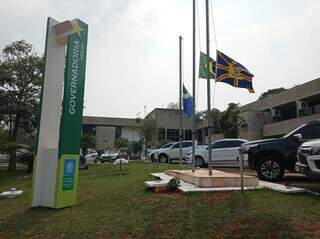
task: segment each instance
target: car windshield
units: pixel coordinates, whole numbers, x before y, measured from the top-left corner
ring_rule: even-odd
[[[297,133],[301,128],[305,126],[305,125],[306,124],[302,125],[296,129],[295,129],[286,135],[281,138],[287,138]]]
[[[168,143],[170,144],[166,144],[161,147],[161,149],[166,148],[168,148],[174,144],[172,143]]]

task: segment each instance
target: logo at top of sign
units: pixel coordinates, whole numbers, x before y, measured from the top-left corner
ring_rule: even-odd
[[[73,27],[72,32],[77,34],[81,40],[81,32],[86,30],[82,28],[81,28],[78,20],[73,20],[75,21],[71,21],[72,27],[72,29]]]

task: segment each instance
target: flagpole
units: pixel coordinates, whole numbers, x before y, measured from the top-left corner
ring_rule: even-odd
[[[193,81],[193,95],[192,100],[193,98],[192,113],[192,121],[193,125],[192,130],[192,172],[195,172],[195,138],[196,134],[195,129],[195,98],[196,100],[195,85],[196,80],[195,75],[196,71],[195,67],[195,39],[195,16],[195,0],[193,0],[193,73],[192,77]]]
[[[208,69],[207,76],[207,111],[208,131],[208,146],[209,166],[208,164],[209,172],[209,176],[212,176],[212,158],[211,139],[211,132],[212,128],[211,123],[211,113],[210,115],[211,107],[211,95],[210,82],[209,69],[210,49],[210,42],[209,23],[209,0],[206,0],[206,38],[207,58],[207,71]]]
[[[179,36],[179,151],[180,167],[180,171],[182,168],[182,40],[183,40],[182,36]]]

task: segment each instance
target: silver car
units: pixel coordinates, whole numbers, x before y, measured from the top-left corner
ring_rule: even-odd
[[[218,140],[211,144],[213,165],[218,166],[222,166],[239,167],[239,157],[240,159],[239,149],[242,144],[249,141],[243,139],[222,139]],[[204,147],[195,149],[195,163],[196,167],[202,167],[209,163],[208,146]],[[192,163],[192,152],[187,153],[186,162],[190,164]]]

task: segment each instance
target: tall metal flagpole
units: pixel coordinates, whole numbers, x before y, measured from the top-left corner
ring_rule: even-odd
[[[192,172],[195,172],[195,134],[196,136],[195,127],[195,101],[196,97],[195,88],[195,84],[196,80],[195,75],[196,71],[195,66],[195,39],[195,16],[195,0],[193,0],[193,77],[192,75],[193,83],[193,95],[192,100],[193,98],[192,113],[192,119],[193,123],[192,134]]]
[[[206,38],[207,58],[207,108],[208,106],[207,110],[208,130],[208,146],[209,166],[208,164],[209,172],[209,176],[212,176],[212,159],[211,140],[211,132],[212,128],[210,112],[211,108],[211,94],[210,83],[209,68],[210,48],[210,42],[209,23],[209,0],[206,0]]]
[[[183,40],[182,36],[179,36],[179,122],[179,140],[180,144],[179,145],[179,151],[180,167],[180,171],[182,168],[182,40]]]

